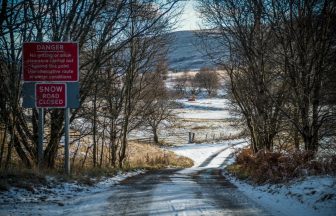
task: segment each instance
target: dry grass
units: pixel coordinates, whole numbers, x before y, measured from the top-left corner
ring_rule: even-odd
[[[58,181],[65,181],[70,182],[75,181],[81,184],[92,185],[103,177],[112,177],[121,169],[109,166],[105,163],[100,167],[93,167],[91,158],[88,158],[84,166],[83,167],[80,160],[76,160],[75,164],[71,164],[71,176],[64,175],[63,170],[63,160],[59,157],[56,163],[57,165],[55,169],[51,170],[46,170],[48,169],[38,171],[36,168],[28,169],[21,167],[18,159],[13,161],[12,168],[6,171],[0,168],[0,191],[8,190],[12,186],[25,189],[34,192],[36,187],[37,188],[42,185],[47,185],[51,183],[46,180],[46,176],[53,176]],[[131,142],[129,144],[127,155],[127,159],[122,170],[125,171],[137,169],[159,169],[171,167],[178,168],[184,168],[193,166],[193,161],[188,158],[178,156],[172,152],[151,144],[143,144]]]
[[[193,166],[193,162],[191,159],[177,155],[172,152],[165,149],[160,148],[155,145],[149,144],[129,143],[128,153],[127,151],[128,157],[125,166],[126,169],[135,169],[139,168],[150,169],[158,169],[171,167],[178,168],[185,168]]]
[[[197,126],[190,128],[193,130],[204,130],[209,129],[209,127],[205,125],[203,126]]]

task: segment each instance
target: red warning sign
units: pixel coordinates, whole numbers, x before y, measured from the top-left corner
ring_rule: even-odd
[[[50,42],[46,43],[32,42],[27,42],[23,44],[23,80],[32,82],[47,81],[55,82],[59,81],[68,82],[76,82],[79,80],[78,63],[79,65],[78,54],[78,44],[71,42]]]
[[[66,106],[66,84],[64,83],[55,83],[49,84],[41,83],[37,83],[35,86],[36,103],[36,107],[39,108],[65,108]]]

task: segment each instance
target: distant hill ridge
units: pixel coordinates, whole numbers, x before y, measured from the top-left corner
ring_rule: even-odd
[[[178,32],[173,32],[169,34],[172,38],[172,41],[169,46],[168,57],[168,65],[171,70],[181,71],[188,70],[197,70],[203,67],[215,67],[215,65],[205,53],[200,51],[202,49],[200,45],[202,40],[195,35],[196,31],[176,31]]]

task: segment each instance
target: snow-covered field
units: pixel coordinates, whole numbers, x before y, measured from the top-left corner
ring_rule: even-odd
[[[177,117],[177,121],[171,124],[167,123],[164,125],[169,125],[164,127],[161,126],[158,131],[160,140],[167,144],[178,145],[182,145],[188,143],[188,136],[189,132],[195,133],[195,141],[213,143],[213,141],[217,142],[220,137],[225,137],[234,136],[242,131],[233,125],[236,124],[235,119],[229,111],[228,100],[223,98],[206,98],[196,99],[196,101],[189,102],[187,98],[176,100],[181,106],[173,110]],[[152,136],[152,131],[147,129],[141,128],[142,129],[132,131],[130,135],[130,139],[135,139],[148,138]]]
[[[227,105],[227,99],[217,98],[215,99],[198,99],[195,101],[179,100],[177,101],[184,105],[182,109],[177,109],[176,112],[178,117],[182,119],[197,119],[218,120],[222,120],[232,118],[232,116],[229,111]]]

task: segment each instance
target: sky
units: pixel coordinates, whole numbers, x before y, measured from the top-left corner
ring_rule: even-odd
[[[199,15],[195,8],[196,4],[196,1],[194,0],[189,0],[184,3],[185,5],[185,7],[183,12],[181,16],[179,25],[178,25],[176,30],[180,31],[185,30],[195,30],[199,29],[200,20]]]

